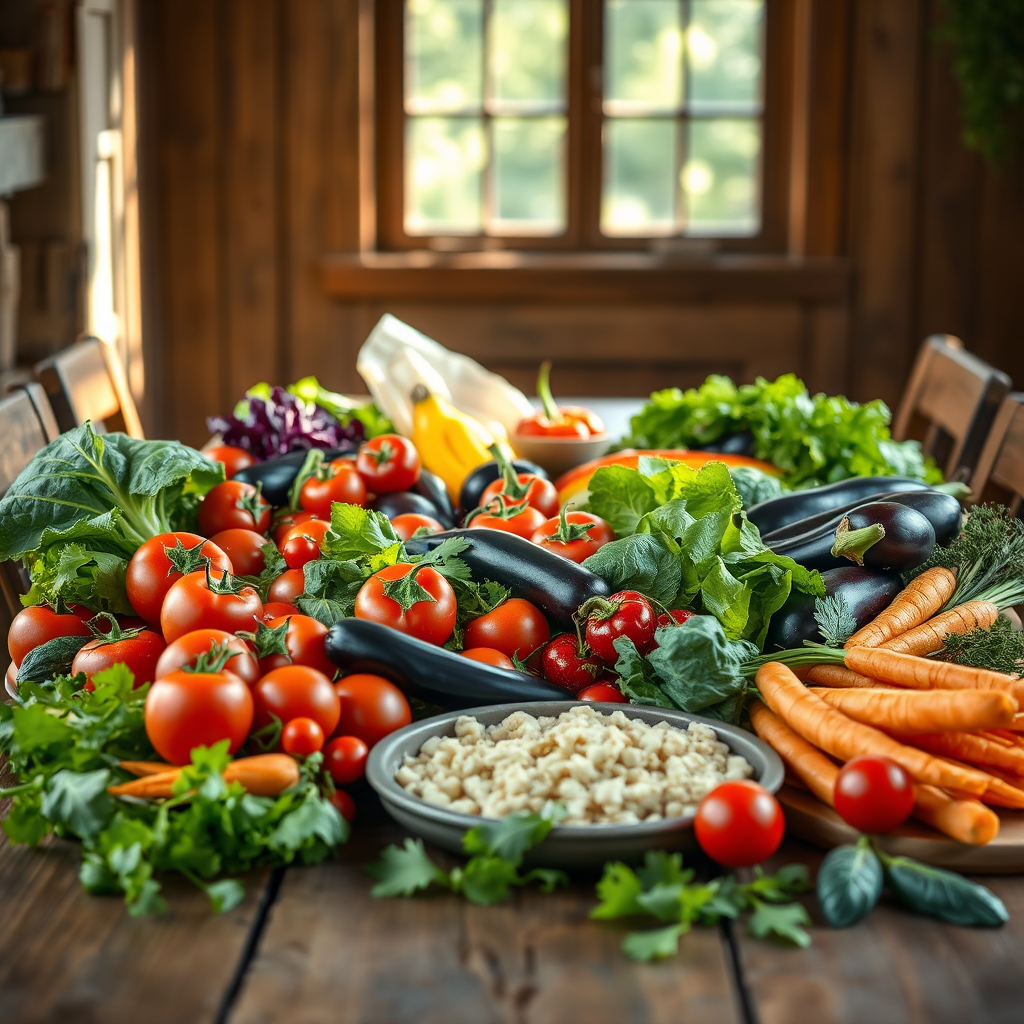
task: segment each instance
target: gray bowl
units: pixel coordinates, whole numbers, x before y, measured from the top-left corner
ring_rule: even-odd
[[[462,715],[472,716],[486,726],[498,723],[514,711],[523,711],[535,716],[556,716],[581,703],[576,700],[495,705],[447,713],[406,726],[377,743],[370,752],[365,777],[378,794],[389,815],[410,832],[454,853],[462,853],[462,834],[483,818],[432,805],[408,793],[393,778],[407,754],[416,755],[425,741],[434,736],[454,736],[455,721]],[[550,866],[598,866],[609,860],[638,861],[650,849],[681,849],[692,845],[693,812],[687,816],[631,825],[555,826],[536,853],[536,860]],[[652,725],[662,721],[684,729],[693,721],[711,726],[733,753],[743,756],[754,768],[753,778],[773,794],[781,787],[784,772],[781,760],[771,748],[741,728],[682,712],[654,707],[593,702],[594,709],[606,714],[617,710]]]

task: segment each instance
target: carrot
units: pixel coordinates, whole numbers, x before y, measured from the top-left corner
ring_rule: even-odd
[[[824,701],[855,720],[893,732],[904,734],[978,730],[999,727],[1012,720],[1017,708],[1016,702],[1006,692],[978,690],[918,691],[889,689],[824,689],[815,692]]]
[[[276,796],[299,783],[299,770],[296,761],[286,754],[263,754],[231,761],[224,770],[223,777],[226,783],[239,782],[251,794],[263,796]],[[180,767],[153,774],[148,774],[124,784],[108,787],[108,792],[116,796],[133,796],[147,798],[166,798],[172,796],[172,787],[183,771]]]
[[[977,628],[990,628],[999,616],[999,609],[995,604],[985,601],[970,601],[938,615],[881,645],[885,649],[921,656],[925,656],[942,650],[944,638],[951,634],[963,634]]]
[[[756,734],[779,754],[785,764],[823,803],[832,806],[835,781],[839,771],[838,767],[817,748],[791,729],[783,720],[759,700],[751,701],[749,709],[751,723]]]
[[[998,833],[1000,822],[998,816],[976,799],[954,797],[935,787],[919,784],[915,790],[916,802],[912,813],[915,817],[959,842],[974,845],[984,845],[993,840]]]
[[[171,764],[162,762],[140,761],[122,761],[118,763],[122,769],[138,777],[147,776],[169,772],[175,770],[175,766]]]
[[[934,567],[920,574],[872,621],[853,634],[844,646],[874,648],[882,645],[921,624],[940,611],[952,596],[956,586],[956,577],[949,569]]]
[[[1013,722],[1005,728],[1016,733],[1024,733],[1024,713],[1018,713],[1014,718]]]
[[[1024,750],[1013,747],[1007,747],[988,738],[967,732],[949,732],[924,734],[906,738],[907,742],[938,756],[949,757],[974,765],[991,766],[1024,775]]]
[[[757,687],[764,702],[796,732],[829,754],[843,761],[865,754],[887,756],[898,763],[917,781],[945,788],[955,788],[977,796],[984,793],[988,786],[988,778],[984,773],[971,768],[954,767],[913,747],[899,743],[881,731],[853,720],[831,706],[799,682],[788,667],[777,662],[770,662],[760,667],[756,676]]]
[[[806,671],[803,678],[807,682],[820,686],[836,688],[876,688],[889,686],[839,665],[824,664],[815,666]]]

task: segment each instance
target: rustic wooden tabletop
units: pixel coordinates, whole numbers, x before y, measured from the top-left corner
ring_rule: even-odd
[[[328,1021],[362,1024],[518,1024],[709,1022],[921,1024],[1015,1023],[1024,1018],[1024,879],[984,879],[1007,904],[1011,922],[998,931],[940,925],[883,904],[862,924],[842,932],[814,926],[812,947],[803,951],[753,939],[729,927],[696,931],[684,937],[677,958],[644,966],[625,959],[619,950],[623,927],[590,921],[595,875],[581,875],[556,895],[521,890],[507,904],[481,909],[448,894],[408,899],[373,899],[363,866],[403,835],[369,794],[363,794],[352,840],[331,863],[249,875],[245,902],[225,916],[211,915],[206,898],[184,882],[167,881],[168,912],[161,917],[132,919],[118,898],[87,896],[78,884],[78,852],[72,844],[52,840],[39,850],[13,846],[0,837],[0,1022],[189,1024],[201,1022],[317,1024]],[[800,859],[815,868],[822,854],[788,839],[777,863]]]

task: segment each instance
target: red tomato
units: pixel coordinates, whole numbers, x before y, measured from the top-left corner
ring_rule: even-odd
[[[164,760],[175,765],[187,764],[194,747],[211,745],[225,739],[229,739],[229,752],[234,754],[247,739],[253,720],[253,699],[248,686],[231,672],[200,673],[178,670],[157,678],[146,697],[144,713],[146,731],[152,744]]]
[[[877,834],[889,832],[904,822],[912,811],[915,801],[913,782],[904,769],[890,758],[878,756],[861,756],[850,761],[839,771],[834,790],[835,809],[848,824],[864,833]]]
[[[575,634],[566,633],[554,638],[543,648],[541,662],[544,678],[555,685],[561,686],[577,694],[582,690],[593,685],[603,669],[600,659],[590,653]]]
[[[697,841],[706,854],[721,865],[734,868],[746,867],[761,863],[778,849],[784,834],[784,817],[778,801],[755,781],[725,781],[705,796],[699,804],[694,824]]]
[[[322,540],[330,528],[330,523],[317,519],[312,519],[293,526],[284,534],[279,545],[283,558],[290,569],[302,569],[307,562],[320,558]]]
[[[322,728],[315,720],[305,717],[298,717],[286,723],[282,730],[280,745],[283,752],[296,757],[305,757],[321,750],[326,739]]]
[[[270,528],[271,507],[257,487],[243,482],[228,480],[212,488],[203,499],[198,510],[199,527],[207,537],[231,529],[248,529],[263,534]]]
[[[369,491],[377,495],[408,490],[418,481],[421,471],[420,457],[413,443],[406,438],[396,434],[384,434],[371,439],[362,446],[356,461],[356,468]]]
[[[304,482],[300,491],[299,502],[303,510],[326,519],[330,518],[331,506],[334,502],[365,505],[367,491],[363,479],[349,460],[337,459],[323,468],[328,475],[322,479],[318,476],[311,477]]]
[[[257,592],[252,586],[243,586],[235,592],[238,584],[226,574],[219,578],[202,571],[187,574],[173,584],[165,597],[160,617],[161,631],[169,643],[188,633],[201,628],[222,629],[227,632],[254,631],[262,615],[263,605]]]
[[[433,533],[443,532],[444,528],[441,523],[432,517],[415,513],[404,513],[391,520],[392,527],[401,540],[409,540],[418,529],[426,529]]]
[[[290,603],[272,601],[264,603],[264,607],[262,620],[265,624],[269,624],[273,619],[285,616],[299,614],[299,609],[294,605]]]
[[[266,566],[261,547],[269,542],[265,536],[252,530],[235,528],[223,531],[213,536],[209,541],[225,552],[230,560],[234,573],[247,576],[258,576]]]
[[[518,487],[516,491],[509,491],[503,476],[487,485],[480,498],[480,507],[486,507],[489,501],[500,499],[505,506],[517,504],[525,498],[529,506],[539,511],[545,519],[558,514],[559,508],[558,493],[551,482],[531,473],[518,473],[517,477]]]
[[[160,656],[156,666],[156,678],[161,678],[187,666],[193,667],[200,656],[211,654],[213,646],[226,644],[229,652],[233,652],[224,665],[224,669],[239,677],[250,687],[256,683],[260,676],[256,658],[243,640],[224,630],[203,628],[187,633],[169,644]]]
[[[581,563],[605,544],[614,539],[614,532],[606,521],[587,512],[575,511],[566,513],[563,520],[560,516],[551,517],[531,535],[532,541],[574,562]]]
[[[5,687],[9,695],[13,697],[17,696],[17,680],[18,668],[12,660],[5,675]]]
[[[350,795],[345,791],[340,789],[335,789],[333,793],[328,797],[328,801],[335,807],[346,821],[351,824],[355,817],[356,813],[356,806],[354,801]]]
[[[490,648],[480,647],[459,652],[463,657],[496,667],[506,669],[515,670],[515,665],[511,658],[500,651]]]
[[[126,586],[128,598],[134,610],[149,624],[158,626],[163,602],[172,585],[185,575],[205,568],[208,559],[211,570],[217,573],[234,572],[233,564],[225,552],[212,542],[192,533],[178,532],[157,535],[141,545],[128,563],[126,575]]]
[[[407,563],[399,563],[385,568],[372,575],[361,587],[355,599],[354,613],[356,617],[379,622],[432,644],[443,645],[451,635],[455,626],[457,610],[454,591],[446,579],[431,566],[420,568]],[[411,574],[429,598],[417,597],[415,591],[410,595],[403,595],[400,581]]]
[[[279,548],[287,532],[295,525],[318,518],[309,513],[301,512],[290,512],[274,522],[272,530],[272,535],[274,542]]]
[[[362,778],[369,750],[367,744],[360,738],[349,735],[344,735],[330,741],[324,751],[324,766],[335,784],[350,784]]]
[[[628,699],[615,685],[605,682],[599,682],[588,686],[580,690],[576,695],[579,700],[591,702],[614,703],[628,703]]]
[[[683,624],[693,616],[694,612],[684,609],[671,609],[670,611],[659,614],[657,618],[657,627],[659,628],[673,624]]]
[[[279,547],[283,550],[289,541],[296,538],[306,538],[312,540],[317,546],[319,554],[319,546],[326,534],[330,529],[330,522],[317,518],[311,518],[294,524],[283,534]]]
[[[646,597],[636,591],[622,591],[606,599],[596,599],[594,609],[588,614],[585,625],[585,640],[595,654],[608,664],[614,665],[618,657],[613,645],[613,640],[624,636],[632,640],[641,654],[646,653],[650,648],[657,625],[655,614]]]
[[[341,702],[341,715],[337,730],[339,734],[355,736],[361,739],[371,748],[380,740],[391,733],[411,723],[412,717],[410,706],[403,693],[392,683],[380,676],[369,674],[354,674],[337,681],[333,686]]]
[[[135,688],[157,679],[157,664],[166,647],[163,637],[148,629],[122,631],[119,626],[112,636],[94,639],[83,646],[74,657],[71,670],[72,676],[84,671],[90,684],[93,675],[118,663],[124,663],[133,674]]]
[[[260,659],[260,669],[263,674],[287,664],[305,665],[316,669],[332,680],[337,668],[327,657],[325,650],[325,640],[328,631],[327,627],[314,618],[301,614],[291,614],[276,618],[267,623],[268,628],[274,630],[284,629],[284,642],[289,654],[275,653],[268,654]]]
[[[485,647],[497,650],[511,657],[515,656],[524,661],[536,650],[550,639],[550,628],[542,612],[527,600],[511,597],[492,611],[469,622],[466,627],[464,645],[467,649]]]
[[[510,516],[482,513],[473,517],[468,524],[469,528],[487,528],[513,533],[529,540],[545,521],[543,513],[530,506],[526,506],[520,511]]]
[[[303,593],[305,586],[302,570],[289,569],[276,578],[268,589],[268,602],[294,604],[295,599]]]
[[[228,445],[222,445],[203,450],[202,454],[212,462],[220,464],[224,466],[226,478],[230,479],[238,472],[253,465],[258,461],[252,453],[242,448]]]
[[[30,651],[55,638],[66,636],[78,636],[87,637],[92,635],[88,626],[79,615],[69,613],[59,614],[46,605],[35,605],[23,609],[14,616],[8,635],[8,649],[13,662],[17,668]]]
[[[305,717],[315,720],[326,736],[332,735],[338,723],[341,712],[340,700],[327,676],[313,668],[299,665],[287,665],[275,669],[263,676],[253,689],[255,705],[254,724],[257,730],[270,723],[274,716],[284,723],[296,718]]]

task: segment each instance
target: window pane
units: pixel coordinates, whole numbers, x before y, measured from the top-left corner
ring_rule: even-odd
[[[692,0],[686,37],[689,74],[689,99],[692,106],[740,107],[749,108],[760,102],[760,34],[763,3],[759,0]]]
[[[681,176],[687,214],[687,233],[699,235],[755,235],[760,227],[758,172],[761,137],[761,122],[751,119],[692,120],[688,125],[687,158]]]
[[[489,32],[490,53],[491,97],[499,110],[564,109],[568,26],[567,0],[494,0]]]
[[[438,113],[480,109],[482,102],[483,60],[483,0],[408,0],[406,7],[405,40],[406,64],[406,108],[407,112]]]
[[[675,110],[682,99],[680,4],[675,0],[609,0],[605,6],[605,107],[607,112],[628,110],[630,106],[669,110]]]
[[[602,206],[602,231],[612,235],[634,235],[668,233],[674,226],[674,199],[676,175],[676,122],[672,120],[632,119],[606,121],[604,127],[604,157],[605,177]]]
[[[486,161],[486,143],[482,120],[477,118],[411,118],[407,120],[406,139],[405,229],[409,234],[452,233],[478,233],[481,228],[481,189],[482,169]]]
[[[529,233],[555,234],[565,229],[564,174],[563,168],[566,121],[562,116],[541,118],[498,118],[493,121],[493,180],[494,202],[493,216],[497,227]]]

